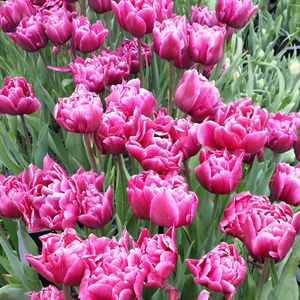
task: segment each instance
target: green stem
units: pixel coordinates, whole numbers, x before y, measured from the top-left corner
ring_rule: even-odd
[[[214,292],[213,299],[213,300],[217,300],[218,298],[218,292]]]
[[[168,105],[168,109],[169,115],[172,115],[173,105],[172,100],[173,102],[173,89],[174,71],[174,67],[173,62],[170,61],[169,64],[169,90]]]
[[[41,49],[39,52],[41,58],[44,64],[46,71],[51,82],[54,87],[55,84],[54,79],[51,72],[50,71],[48,67],[48,65],[46,57],[44,53],[44,49]]]
[[[31,154],[31,145],[29,135],[28,128],[27,128],[25,119],[24,115],[20,115],[20,117],[24,133],[26,145],[28,157],[30,160]]]
[[[264,261],[262,273],[261,272],[260,278],[256,295],[256,300],[261,300],[262,298],[262,296],[263,288],[269,274],[269,270],[270,264],[271,259],[267,258],[265,258],[265,261]]]
[[[273,164],[275,168],[277,163],[278,163],[280,156],[280,154],[275,152],[273,152],[272,161],[272,166]]]
[[[123,220],[125,213],[125,204],[126,182],[126,176],[123,168],[122,159],[122,155],[117,155],[118,172],[119,174],[121,183],[120,184],[122,191],[122,203],[120,215],[121,220]]]
[[[189,187],[190,189],[191,187],[191,180],[190,171],[188,163],[188,160],[185,160],[183,163],[185,171],[184,173],[185,173],[186,180]]]
[[[70,287],[65,285],[62,285],[62,287],[64,295],[64,299],[67,300],[73,300],[70,289]]]
[[[108,37],[109,45],[110,49],[112,49],[112,32],[110,24],[109,16],[109,12],[105,12],[107,13],[104,13],[104,18],[106,26],[106,27],[109,31]]]
[[[150,225],[149,232],[151,237],[157,233],[157,225],[155,224],[151,221],[150,220]]]
[[[271,260],[270,264],[270,268],[271,272],[272,282],[273,286],[277,286],[276,285],[278,282],[278,277],[276,268],[274,260]]]
[[[84,134],[84,141],[86,149],[87,154],[89,159],[90,165],[93,171],[97,173],[97,167],[94,155],[92,150],[90,136],[89,134]]]
[[[198,73],[202,74],[203,70],[204,70],[204,66],[200,63],[198,65]]]
[[[212,222],[214,222],[214,221],[217,217],[218,216],[218,212],[220,205],[220,195],[218,194],[216,194],[214,201],[212,216]]]
[[[142,43],[140,38],[138,38],[138,49],[139,65],[139,72],[141,76],[141,86],[145,85],[144,84],[144,72],[142,56]]]
[[[86,1],[84,0],[79,0],[80,12],[81,15],[86,16]]]

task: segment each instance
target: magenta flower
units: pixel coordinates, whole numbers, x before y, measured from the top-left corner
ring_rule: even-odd
[[[278,163],[270,180],[269,186],[273,198],[278,201],[283,201],[290,205],[297,206],[300,204],[299,194],[300,192],[300,163],[295,167],[285,163]]]
[[[110,93],[105,99],[106,103],[106,107],[108,110],[114,107],[118,107],[127,114],[131,116],[134,114],[134,110],[138,109],[139,113],[149,117],[152,115],[157,104],[156,100],[151,92],[143,88],[141,88],[139,79],[133,79],[118,85],[112,86],[110,89]]]
[[[44,31],[42,20],[40,15],[32,16],[30,17],[24,17],[17,27],[15,31],[7,33],[10,38],[23,49],[29,52],[34,52],[39,50],[43,48],[47,45],[48,41],[48,37],[46,35]]]
[[[223,54],[224,42],[226,31],[225,29],[219,26],[209,27],[205,25],[203,26],[197,23],[193,23],[189,31],[189,47],[188,49],[190,58],[195,62],[207,66],[214,65],[218,63],[221,59]]]
[[[84,243],[82,241],[76,234],[75,229],[67,229],[61,234],[54,234],[52,233],[44,235],[39,239],[42,241],[42,255],[34,256],[31,254],[24,254],[27,260],[33,268],[37,270],[40,274],[48,280],[54,283],[60,283],[66,285],[75,286],[79,285],[84,274],[85,268],[85,264],[83,260],[83,256],[85,249]]]
[[[26,79],[23,77],[17,77],[13,78],[11,77],[5,77],[3,81],[2,86],[0,90],[0,113],[4,114],[17,115],[30,114],[40,109],[41,105],[37,98],[35,96],[33,89],[31,85],[27,83]]]
[[[300,161],[300,138],[299,136],[295,142],[294,141],[293,147],[296,159],[299,161]]]
[[[93,133],[97,130],[101,122],[102,114],[102,105],[101,101],[99,97],[96,93],[89,92],[83,84],[79,84],[75,89],[75,90],[71,96],[66,98],[59,98],[58,102],[59,103],[55,105],[53,114],[56,121],[65,129],[71,132],[84,134]]]
[[[198,180],[205,189],[212,193],[219,194],[228,194],[232,192],[236,188],[240,181],[242,177],[242,173],[243,167],[242,165],[244,154],[242,150],[237,151],[231,154],[225,149],[223,150],[208,151],[202,150],[200,153],[200,165],[195,168],[195,174]]]
[[[149,219],[154,223],[166,227],[175,226],[177,227],[191,224],[195,216],[198,205],[198,200],[197,195],[193,192],[189,192],[183,177],[178,175],[172,176],[160,176],[156,173],[152,171],[147,171],[130,177],[128,181],[127,193],[130,206],[135,216],[142,219]]]
[[[174,100],[175,105],[182,111],[190,115],[194,122],[202,122],[204,119],[209,118],[213,120],[215,116],[218,109],[225,106],[221,98],[218,90],[215,86],[213,82],[208,81],[205,77],[200,74],[195,70],[189,70],[184,73],[175,91]]]
[[[239,255],[235,245],[232,245],[222,242],[207,254],[198,260],[194,259],[187,259],[186,261],[189,271],[193,274],[195,283],[197,283],[206,286],[215,292],[223,292],[225,299],[231,299],[236,292],[236,287],[242,283],[246,275],[246,261]]]
[[[253,6],[252,1],[250,0],[218,0],[216,4],[216,14],[219,21],[228,25],[234,28],[240,29],[245,26],[250,19],[256,12],[258,10],[258,6]]]
[[[104,28],[101,21],[99,20],[93,24],[90,24],[89,18],[82,16],[77,18],[73,18],[72,23],[72,44],[75,49],[83,53],[88,53],[93,51],[99,48],[103,42],[105,38],[109,33],[107,29]]]
[[[140,38],[146,34],[152,32],[156,15],[155,9],[153,7],[147,0],[122,0],[120,1],[112,1],[112,9],[118,22],[121,27],[135,37]]]
[[[111,0],[88,0],[88,3],[91,9],[97,13],[101,14],[109,11],[112,10],[111,4]]]
[[[5,32],[13,32],[17,27],[22,20],[23,18],[28,17],[35,15],[36,11],[30,0],[11,0],[7,1],[3,1],[1,4],[0,11],[0,28]]]
[[[32,300],[65,300],[63,291],[58,289],[55,286],[51,285],[47,286],[49,287],[42,288],[42,290],[38,292],[31,292],[27,294],[30,298]]]
[[[186,68],[190,68],[193,64],[191,60],[188,55],[188,25],[187,20],[185,16],[176,16],[171,19],[165,19],[162,23],[156,22],[153,31],[153,50],[163,59],[173,62],[176,67],[182,69]]]

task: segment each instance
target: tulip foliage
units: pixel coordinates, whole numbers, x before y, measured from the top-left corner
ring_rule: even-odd
[[[293,0],[286,0],[282,5],[252,0],[183,1],[162,0],[7,0],[0,3],[0,247],[0,299],[64,300],[197,299],[246,299],[253,300],[298,299],[300,281],[298,267],[300,256],[300,162],[300,102],[299,53],[290,51],[298,30],[289,21],[297,16]],[[284,42],[281,36],[287,30],[288,37]]]

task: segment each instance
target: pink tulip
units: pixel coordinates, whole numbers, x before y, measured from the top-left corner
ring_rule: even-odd
[[[28,187],[26,183],[26,173],[22,172],[19,176],[10,176],[2,178],[0,182],[0,216],[8,218],[18,218],[22,216],[22,214],[18,208],[17,205],[23,197],[25,197],[27,190],[28,192]]]
[[[198,180],[204,188],[210,192],[217,194],[228,194],[235,190],[241,179],[242,175],[243,168],[242,164],[243,160],[244,152],[240,150],[231,154],[225,149],[223,150],[208,151],[202,150],[200,153],[200,165],[195,168],[195,174]]]
[[[226,148],[231,151],[242,149],[247,153],[254,154],[259,152],[264,146],[267,139],[266,123],[268,118],[268,114],[266,110],[261,108],[257,105],[253,105],[251,98],[243,98],[231,103],[226,107],[222,109],[219,109],[215,117],[215,121],[206,121],[199,125],[198,137],[200,144],[212,149],[219,149]]]
[[[91,9],[97,13],[101,14],[109,11],[112,10],[111,4],[111,0],[88,0],[89,5]]]
[[[59,98],[58,102],[59,103],[55,105],[53,114],[56,121],[65,129],[71,132],[84,134],[93,133],[97,130],[101,122],[102,114],[102,105],[101,101],[99,97],[96,93],[89,92],[83,84],[79,84],[71,96],[66,98]]]
[[[135,216],[142,219],[149,219],[154,223],[160,226],[169,227],[173,225],[177,227],[191,224],[195,216],[198,205],[198,200],[197,195],[193,192],[189,192],[183,177],[178,175],[162,177],[152,171],[147,171],[130,177],[128,181],[127,193],[130,206]]]
[[[188,55],[188,25],[187,20],[185,16],[176,16],[171,19],[165,19],[162,23],[156,22],[153,31],[153,50],[163,59],[173,62],[176,67],[182,69],[186,68],[190,68],[193,64],[191,60]]]
[[[24,254],[27,260],[33,268],[37,270],[41,275],[51,282],[56,283],[73,286],[79,285],[84,274],[85,268],[85,264],[83,260],[83,256],[85,249],[84,244],[80,238],[76,236],[76,231],[73,229],[67,229],[61,234],[54,234],[52,233],[44,235],[39,239],[42,241],[42,254],[38,256],[34,256],[31,254]]]
[[[46,35],[44,31],[42,20],[40,15],[32,16],[31,17],[25,16],[16,28],[17,29],[13,32],[6,33],[10,38],[23,49],[29,52],[34,52],[39,50],[43,48],[47,45],[48,41],[48,37]]]
[[[139,72],[139,68],[138,47],[138,43],[137,39],[134,38],[133,40],[126,39],[122,41],[119,48],[118,48],[114,51],[118,56],[125,57],[127,60],[130,66],[130,72],[131,74],[135,74]],[[142,57],[143,67],[145,68],[147,64],[151,64],[152,58],[152,53],[149,45],[145,43],[141,43],[142,49]]]
[[[177,134],[174,128],[174,120],[164,112],[160,111],[157,115],[155,121],[143,116],[141,116],[139,123],[139,129],[136,135],[129,138],[128,142],[126,144],[126,150],[136,159],[137,159],[145,170],[152,170],[160,174],[179,173],[179,169],[183,159],[182,145],[177,138]]]
[[[250,0],[218,0],[216,4],[216,14],[219,21],[226,24],[231,27],[239,29],[245,26],[250,19],[256,12],[258,10],[258,6],[253,6],[252,1]]]
[[[293,147],[296,159],[299,161],[300,161],[300,138],[299,136],[295,142],[294,141]]]
[[[209,292],[205,290],[203,290],[199,295],[197,299],[198,300],[208,300],[210,295],[210,292]]]
[[[189,35],[189,47],[188,49],[190,58],[195,62],[207,66],[214,65],[218,63],[221,59],[223,54],[224,42],[226,31],[224,28],[217,26],[211,27],[211,28],[205,25],[203,26],[197,23],[193,23],[190,28]]]
[[[270,180],[269,186],[273,198],[278,201],[283,201],[289,204],[297,207],[300,203],[299,195],[300,191],[300,164],[294,167],[288,164],[284,163],[278,163]]]
[[[110,110],[106,111],[103,115],[102,121],[100,126],[96,132],[94,136],[96,144],[100,152],[104,154],[114,154],[116,155],[124,153],[126,151],[125,146],[126,142],[128,141],[129,137],[135,135],[136,133],[137,124],[139,119],[139,114],[135,114],[131,116],[124,112],[120,109],[116,108],[111,108]]]
[[[30,298],[32,300],[65,300],[63,291],[58,289],[55,286],[51,285],[47,286],[49,287],[42,288],[42,290],[38,292],[31,292],[27,294]]]
[[[252,210],[247,217],[245,221],[244,228],[245,233],[244,242],[249,251],[255,259],[260,261],[266,258],[272,258],[278,262],[284,258],[294,242],[296,235],[296,231],[293,225],[290,223],[277,217],[277,213],[273,219],[272,219],[268,210]]]
[[[98,228],[103,226],[112,218],[113,214],[113,195],[112,188],[109,186],[106,192],[102,192],[102,187],[104,179],[104,172],[99,176],[94,172],[85,172],[81,167],[72,177],[76,185],[79,192],[80,212],[78,219],[80,223],[89,228]]]
[[[185,113],[189,114],[194,122],[201,122],[207,118],[214,119],[216,113],[218,109],[226,105],[223,103],[218,90],[215,86],[213,82],[208,81],[205,77],[200,74],[194,69],[193,70],[189,70],[184,73],[175,91],[174,100],[175,106]]]
[[[242,257],[238,255],[238,252],[235,246],[222,242],[207,254],[198,260],[194,259],[187,259],[186,262],[189,270],[193,275],[196,283],[206,286],[215,292],[222,292],[227,300],[231,299],[236,292],[236,287],[242,283],[246,275],[246,262]]]
[[[109,33],[109,31],[103,27],[102,22],[99,20],[91,25],[89,19],[83,16],[77,18],[73,18],[72,23],[72,43],[74,48],[79,51],[83,53],[88,53],[93,51],[99,48],[103,42],[105,38]]]
[[[41,105],[37,98],[35,97],[33,89],[31,85],[27,83],[26,79],[23,77],[14,77],[16,78],[9,77],[5,77],[3,81],[2,86],[0,90],[0,113],[4,114],[17,115],[30,114],[40,109]]]
[[[162,22],[166,19],[169,19],[174,15],[172,11],[173,11],[173,7],[174,5],[173,0],[148,0],[148,3],[150,3],[154,9],[156,13],[156,19],[158,22]]]
[[[69,64],[73,78],[74,82],[76,85],[80,84],[84,84],[87,89],[92,92],[101,93],[104,91],[107,84],[107,75],[108,71],[106,66],[99,60],[97,56],[93,56],[93,58],[88,58],[84,59],[79,57],[76,58],[75,61]]]
[[[143,228],[138,239],[136,246],[140,248],[142,255],[140,268],[148,270],[146,278],[144,280],[144,285],[148,287],[157,288],[163,287],[169,277],[175,269],[178,255],[177,249],[175,241],[175,230],[173,226],[164,234],[157,234],[152,237],[150,237],[148,229]]]
[[[112,9],[118,22],[120,26],[134,36],[134,37],[141,38],[146,34],[152,32],[154,24],[156,18],[156,14],[155,10],[152,5],[149,4],[147,0],[122,0],[117,2],[112,0]]]
[[[7,1],[3,1],[1,4],[0,11],[0,28],[5,32],[13,32],[17,27],[24,17],[29,17],[35,14],[36,10],[32,4],[29,0],[11,0]]]
[[[284,114],[280,112],[274,114],[270,113],[269,118],[267,123],[268,135],[268,139],[266,145],[269,148],[273,151],[277,153],[282,153],[288,151],[293,147],[293,143],[297,140],[297,130],[299,126],[299,115],[297,119],[294,114]]]
[[[154,110],[157,105],[157,103],[152,93],[145,89],[141,88],[140,79],[133,79],[128,82],[125,82],[121,84],[110,87],[110,94],[105,98],[106,104],[106,109],[111,109],[116,106],[121,108],[127,114],[131,116],[134,114],[134,110],[137,108],[141,114],[149,117],[153,114]]]
[[[43,18],[43,24],[45,32],[49,39],[50,40],[56,45],[62,45],[64,44],[70,39],[71,35],[71,22],[69,18],[69,16],[66,10],[62,8],[59,8],[55,10],[54,9],[50,10],[43,10],[42,14]]]

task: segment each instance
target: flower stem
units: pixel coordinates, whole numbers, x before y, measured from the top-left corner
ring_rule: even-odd
[[[149,230],[150,234],[151,237],[157,233],[157,228],[156,224],[154,224],[151,220],[150,222],[150,226]]]
[[[141,84],[142,82],[141,86],[143,86],[144,82],[144,71],[143,67],[142,52],[142,43],[140,38],[138,38],[138,49],[139,65],[139,72],[141,76]]]
[[[62,285],[62,287],[64,295],[64,299],[67,300],[73,300],[70,289],[70,287],[65,285]]]
[[[31,154],[31,145],[29,135],[28,128],[27,128],[25,119],[24,115],[20,115],[20,117],[24,133],[26,146],[27,150],[28,157],[30,160]]]
[[[174,71],[174,67],[173,62],[170,61],[169,64],[169,89],[168,106],[168,111],[170,115],[172,115],[173,103],[172,105],[173,95],[173,87]]]
[[[109,12],[105,12],[107,13],[104,13],[104,18],[106,26],[107,29],[109,30],[108,39],[110,49],[112,49],[112,37],[111,32],[112,34],[110,23],[109,16]]]
[[[264,285],[269,274],[269,270],[271,259],[267,258],[266,257],[263,265],[263,269],[260,278],[257,291],[256,297],[255,299],[257,300],[261,300],[262,298],[262,294]]]
[[[86,150],[89,160],[92,170],[97,173],[97,167],[94,155],[92,150],[90,136],[89,134],[84,134],[84,141],[86,149]]]
[[[47,73],[50,80],[53,86],[54,85],[55,85],[53,76],[52,75],[52,74],[48,68],[48,65],[46,57],[44,53],[44,51],[42,48],[39,52],[41,58],[43,62]]]
[[[79,0],[80,12],[81,15],[86,16],[86,1],[84,0]]]
[[[185,160],[183,163],[184,167],[184,171],[187,183],[189,187],[190,189],[191,187],[191,179],[189,166],[188,164],[188,160]]]
[[[218,194],[216,194],[214,201],[212,216],[212,222],[217,218],[218,214],[218,212],[220,204],[220,195]]]

